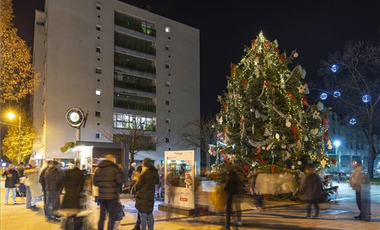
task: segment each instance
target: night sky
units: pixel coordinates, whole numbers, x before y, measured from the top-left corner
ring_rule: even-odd
[[[252,40],[262,30],[268,40],[278,39],[280,51],[285,50],[290,51],[296,49],[300,56],[292,64],[301,64],[307,71],[306,81],[311,79],[318,80],[317,71],[320,60],[326,58],[328,54],[341,50],[345,41],[352,40],[380,40],[380,0],[317,0],[313,1],[301,0],[266,1],[248,0],[243,1],[237,0],[222,4],[218,1],[188,1],[170,0],[166,1],[148,0],[124,0],[124,2],[143,8],[147,5],[151,5],[151,12],[196,28],[200,30],[201,90],[201,116],[218,113],[220,106],[217,100],[217,96],[222,94],[226,87],[226,76],[230,71],[230,62],[238,63],[243,54],[244,46],[249,46]],[[28,45],[32,46],[34,14],[35,9],[43,10],[45,0],[14,0],[15,24],[19,31],[20,37],[27,41]]]

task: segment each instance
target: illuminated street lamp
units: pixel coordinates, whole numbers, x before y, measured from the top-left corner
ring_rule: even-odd
[[[21,117],[19,114],[18,118],[19,122],[19,151],[18,160],[18,164],[20,164],[21,160]],[[12,119],[16,117],[17,116],[13,113],[11,112],[7,114],[7,117],[12,120]]]
[[[335,140],[333,144],[334,144],[335,148],[335,152],[338,159],[337,161],[338,165],[337,164],[338,174],[338,181],[340,181],[339,175],[340,171],[340,162],[341,164],[340,160],[340,156],[338,150],[339,145],[340,147],[341,142],[339,140]]]

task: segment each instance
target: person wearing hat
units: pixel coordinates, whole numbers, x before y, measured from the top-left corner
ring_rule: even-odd
[[[26,178],[24,184],[25,182],[26,188],[26,205],[27,209],[30,209],[34,211],[40,210],[36,207],[36,203],[39,197],[42,196],[42,188],[40,184],[39,185],[39,180],[38,169],[37,169],[35,160],[31,159],[28,164],[26,170],[25,168],[24,173]]]

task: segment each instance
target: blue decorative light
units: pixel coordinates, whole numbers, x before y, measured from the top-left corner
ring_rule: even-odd
[[[334,91],[333,94],[334,98],[339,98],[341,96],[341,92],[339,91]]]
[[[365,103],[367,103],[371,100],[371,96],[367,94],[366,94],[362,97],[362,101]]]
[[[321,101],[322,100],[326,100],[328,96],[327,93],[321,93],[320,96]]]
[[[339,65],[337,64],[333,64],[330,69],[333,73],[337,73],[339,69]]]
[[[355,118],[351,118],[349,122],[350,125],[355,125],[356,123],[356,119]]]

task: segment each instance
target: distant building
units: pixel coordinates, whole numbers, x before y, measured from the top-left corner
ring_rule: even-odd
[[[351,166],[351,160],[357,160],[361,161],[364,167],[368,170],[368,158],[369,150],[368,141],[363,131],[359,130],[356,125],[346,124],[341,123],[336,113],[331,111],[329,115],[329,136],[333,144],[335,140],[340,142],[339,148],[333,145],[333,149],[327,151],[328,155],[337,159],[337,167],[334,167],[328,170],[336,173],[338,170],[339,158],[340,156],[340,171],[350,173],[352,169]],[[380,140],[377,136],[375,139],[375,149],[378,150],[380,149]]]
[[[200,120],[200,53],[199,30],[191,27],[119,1],[99,0],[90,0],[82,1],[72,0],[56,1],[46,0],[44,13],[36,10],[34,44],[34,62],[36,71],[41,73],[41,84],[32,98],[33,120],[37,133],[34,149],[38,156],[48,159],[57,158],[63,159],[77,157],[75,152],[62,153],[60,149],[65,143],[77,141],[75,128],[69,126],[66,120],[66,113],[71,108],[80,108],[88,117],[85,127],[80,129],[80,141],[91,142],[117,142],[116,138],[107,139],[104,134],[104,129],[118,130],[127,129],[136,124],[154,137],[165,136],[163,144],[137,154],[136,159],[149,157],[157,161],[163,160],[164,151],[182,149],[175,144],[179,141],[178,133],[187,122]],[[196,154],[199,158],[199,148]]]

